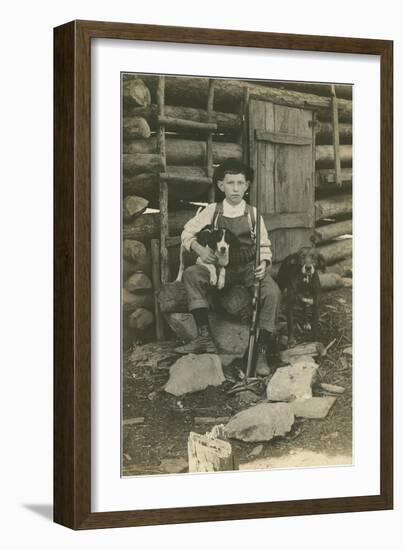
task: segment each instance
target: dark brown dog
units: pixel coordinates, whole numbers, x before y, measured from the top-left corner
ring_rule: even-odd
[[[303,247],[297,252],[286,257],[281,264],[278,275],[277,282],[281,290],[287,290],[286,300],[286,304],[288,331],[288,346],[290,347],[296,344],[295,335],[294,310],[298,299],[300,299],[303,305],[304,317],[304,329],[311,329],[313,340],[317,340],[319,335],[319,304],[321,287],[318,270],[325,271],[326,266],[324,257],[313,247]],[[310,325],[307,319],[307,308],[312,305],[312,324]]]

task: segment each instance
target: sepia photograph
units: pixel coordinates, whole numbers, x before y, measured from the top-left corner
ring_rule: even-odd
[[[346,83],[277,81],[185,75],[121,73],[121,477],[288,468],[312,468],[353,465],[353,363],[352,359],[353,273],[353,204],[352,200],[353,140],[353,85]]]

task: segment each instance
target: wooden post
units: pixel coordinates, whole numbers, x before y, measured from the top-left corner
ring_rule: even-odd
[[[224,425],[219,425],[214,427],[211,431],[203,435],[192,432],[190,432],[188,440],[188,450],[189,472],[211,472],[218,471],[239,470],[238,465],[234,458],[231,445],[224,431]]]
[[[333,133],[334,162],[335,169],[336,185],[340,186],[342,185],[341,170],[341,166],[339,144],[340,140],[339,131],[338,108],[337,102],[338,102],[335,91],[335,87],[332,83],[331,87],[332,109]]]
[[[207,167],[207,176],[212,179],[213,175],[213,134],[211,130],[207,137],[206,155]],[[214,99],[214,91],[215,79],[209,79],[209,85],[207,107],[207,121],[210,123],[212,120],[213,109]],[[211,203],[215,201],[215,187],[212,181],[210,186],[209,193],[209,202]]]
[[[163,318],[158,301],[157,297],[159,289],[161,285],[160,276],[160,254],[159,241],[156,239],[151,239],[151,250],[152,272],[152,278],[154,290],[154,307],[155,315],[156,335],[158,341],[164,340],[165,335],[164,326],[164,322]]]
[[[160,258],[161,280],[164,283],[169,281],[169,275],[168,252],[166,246],[166,240],[169,235],[168,218],[168,185],[165,179],[160,179],[159,186],[160,223]],[[159,123],[157,137],[158,149],[163,165],[163,172],[166,172],[166,151],[165,130],[165,126]],[[161,75],[158,81],[158,90],[157,94],[158,102],[158,115],[162,117],[164,116],[165,97],[165,76]]]

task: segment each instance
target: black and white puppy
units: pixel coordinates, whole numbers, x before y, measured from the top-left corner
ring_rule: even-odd
[[[303,304],[304,316],[304,329],[312,329],[312,336],[315,341],[318,337],[319,331],[319,303],[321,287],[318,270],[325,271],[326,263],[324,257],[313,247],[303,247],[297,252],[286,257],[282,262],[278,273],[277,282],[279,287],[282,291],[287,289],[286,302],[286,306],[288,330],[288,343],[289,347],[295,345],[295,339],[294,310],[298,297]],[[312,306],[312,326],[307,319],[307,306]]]
[[[215,255],[217,260],[216,264],[204,263],[200,257],[197,258],[196,264],[203,265],[209,270],[210,276],[210,285],[215,286],[220,290],[225,286],[225,268],[229,265],[231,251],[239,250],[239,241],[235,235],[230,231],[226,229],[221,229],[211,230],[208,225],[196,235],[197,242],[201,245],[210,249]],[[180,250],[180,262],[178,275],[175,281],[181,281],[185,267],[185,256],[186,252],[185,248],[181,245]]]

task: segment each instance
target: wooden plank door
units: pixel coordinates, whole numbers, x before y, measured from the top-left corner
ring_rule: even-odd
[[[309,244],[314,230],[314,132],[312,111],[279,105],[264,101],[252,99],[250,102],[249,113],[250,162],[255,171],[255,180],[259,178],[261,193],[261,211],[272,243],[273,261],[278,262],[301,247]],[[255,195],[256,185],[253,185],[250,193],[252,204],[255,204]]]

